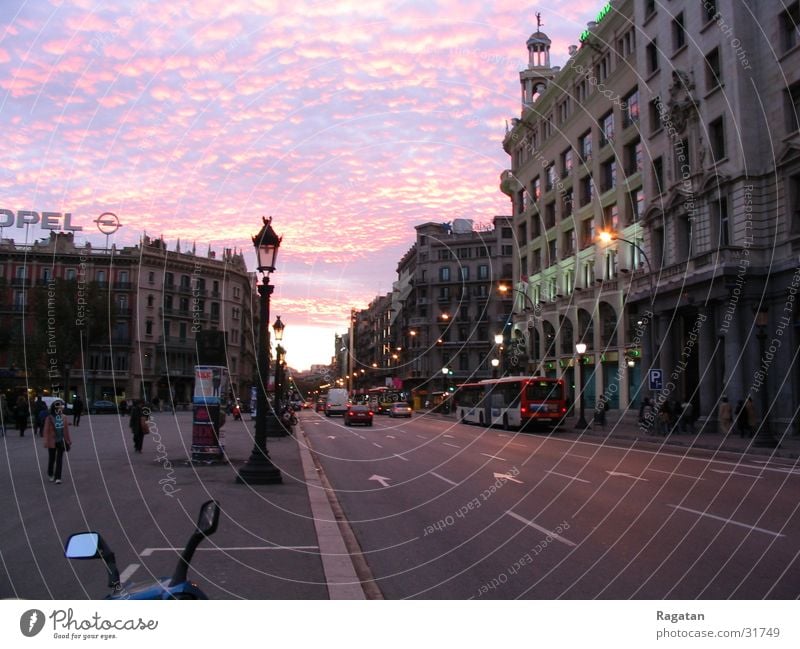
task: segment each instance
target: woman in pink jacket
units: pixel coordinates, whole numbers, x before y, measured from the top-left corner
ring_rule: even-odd
[[[71,441],[67,419],[63,412],[63,402],[55,401],[51,407],[50,413],[44,421],[44,447],[48,449],[48,477],[51,482],[61,484],[62,465],[64,452],[70,450]]]

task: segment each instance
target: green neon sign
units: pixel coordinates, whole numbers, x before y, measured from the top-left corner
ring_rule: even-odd
[[[609,0],[603,7],[598,14],[595,20],[595,22],[599,24],[611,11],[611,1]],[[585,41],[588,37],[590,33],[589,29],[585,29],[580,35],[579,40],[581,42]]]

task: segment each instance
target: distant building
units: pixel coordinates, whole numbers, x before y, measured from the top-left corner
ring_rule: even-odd
[[[63,377],[69,376],[69,392],[90,401],[101,399],[117,400],[141,398],[189,403],[193,389],[193,369],[197,361],[195,334],[203,329],[225,331],[227,340],[225,356],[235,390],[247,396],[254,376],[255,357],[252,345],[254,278],[247,270],[242,255],[227,249],[219,260],[211,250],[204,257],[192,251],[168,250],[164,240],[144,237],[139,245],[115,249],[97,249],[88,244],[76,247],[72,233],[51,233],[49,238],[26,247],[4,239],[0,244],[0,329],[9,333],[0,347],[0,387],[7,391],[31,390],[41,392],[63,391]],[[26,364],[26,347],[34,330],[47,325],[36,320],[30,298],[35,287],[55,286],[54,280],[74,282],[79,291],[94,291],[102,297],[96,328],[84,337],[84,330],[75,328],[80,344],[67,351],[55,348],[51,356],[58,371],[43,375]],[[55,313],[53,327],[71,328],[75,322],[60,322]]]

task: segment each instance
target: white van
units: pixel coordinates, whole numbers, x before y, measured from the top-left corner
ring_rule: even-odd
[[[344,415],[347,411],[349,404],[348,390],[344,389],[329,389],[326,399],[325,414],[328,417],[336,414],[340,415]]]

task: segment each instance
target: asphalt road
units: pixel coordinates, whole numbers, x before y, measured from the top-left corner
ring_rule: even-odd
[[[577,440],[573,433],[559,432],[552,435],[521,434],[454,423],[443,418],[417,415],[410,420],[376,417],[374,427],[344,427],[342,419],[305,412],[301,421],[356,535],[380,589],[387,598],[574,599],[721,599],[796,598],[800,593],[800,472],[791,462],[751,457],[739,462],[710,457],[708,453],[685,451],[675,454],[646,445],[636,448],[614,447],[607,443]]]

